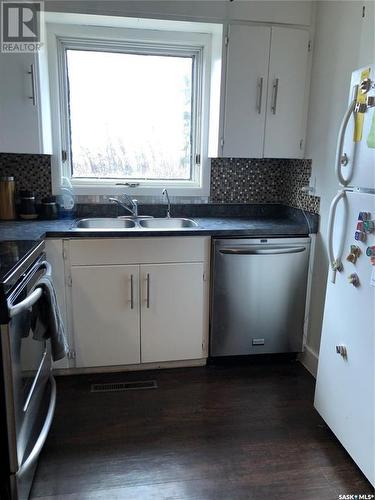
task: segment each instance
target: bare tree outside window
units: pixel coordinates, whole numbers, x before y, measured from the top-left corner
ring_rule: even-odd
[[[66,53],[69,91],[68,97],[72,166],[72,178],[106,178],[188,180],[192,179],[192,109],[193,57],[125,53],[68,49]]]

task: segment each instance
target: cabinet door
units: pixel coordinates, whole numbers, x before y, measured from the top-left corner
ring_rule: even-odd
[[[271,29],[267,27],[236,25],[231,25],[229,35],[226,77],[226,86],[223,157],[235,157],[258,158],[263,156],[263,146],[267,90],[268,65]]]
[[[141,288],[142,292],[141,319],[141,362],[148,362],[193,359],[203,358],[203,349],[202,345],[205,331],[205,319],[204,312],[205,302],[204,283],[203,279],[204,267],[203,263],[185,263],[177,264],[141,265]]]
[[[36,58],[34,54],[12,54],[0,53],[0,121],[3,125],[0,137],[0,152],[19,153],[41,153],[41,145],[39,132],[38,109],[31,98],[33,90],[31,77],[29,73],[32,64],[36,72]],[[34,79],[34,84],[37,77],[35,72]],[[33,91],[37,92],[37,85]]]
[[[307,30],[273,27],[271,37],[271,44],[268,86],[267,112],[265,134],[264,157],[269,158],[303,158],[303,145],[305,134],[307,102],[307,74],[309,51],[308,53],[309,34]]]
[[[72,279],[72,306],[75,350],[77,367],[87,367],[131,364],[140,362],[140,347],[139,286],[139,266],[125,265],[126,266],[92,266],[72,267],[71,273]]]

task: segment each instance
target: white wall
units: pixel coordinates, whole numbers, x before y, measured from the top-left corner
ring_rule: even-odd
[[[317,195],[321,197],[321,221],[320,232],[317,238],[316,261],[312,292],[312,305],[310,313],[310,324],[307,341],[309,348],[317,354],[319,350],[322,318],[324,306],[326,275],[328,268],[326,237],[329,207],[331,200],[339,187],[333,169],[338,129],[348,101],[351,71],[374,61],[374,1],[321,1],[317,3],[315,43],[313,60],[309,115],[307,133],[307,145],[306,158],[312,158],[313,171],[312,176],[316,176]],[[366,16],[362,18],[362,5],[366,5]]]

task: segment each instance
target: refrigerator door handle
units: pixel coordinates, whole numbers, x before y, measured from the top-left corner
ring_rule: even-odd
[[[352,172],[350,172],[350,175],[345,179],[342,173],[342,165],[347,163],[342,163],[343,153],[343,149],[346,131],[348,123],[350,118],[354,113],[356,102],[356,98],[358,90],[358,85],[355,85],[353,89],[353,98],[344,116],[340,126],[338,137],[337,148],[336,153],[335,164],[335,168],[336,174],[341,185],[346,186],[349,184],[351,178]]]
[[[339,202],[342,198],[346,197],[346,191],[341,189],[333,199],[331,203],[329,214],[328,227],[328,252],[329,262],[331,270],[331,279],[332,283],[335,283],[336,276],[336,272],[342,270],[342,264],[341,260],[343,249],[343,241],[340,245],[337,257],[334,256],[333,241],[333,236],[334,224],[336,213],[337,206]]]

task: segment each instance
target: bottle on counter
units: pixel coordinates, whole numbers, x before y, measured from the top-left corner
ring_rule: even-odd
[[[60,218],[73,218],[74,216],[75,199],[74,196],[73,187],[70,181],[67,177],[62,177],[61,182],[60,192],[58,197],[60,208]]]
[[[19,210],[19,216],[21,219],[30,220],[36,219],[38,216],[36,208],[35,194],[31,191],[26,190],[22,190],[19,194],[20,203]]]
[[[10,176],[0,177],[0,219],[5,220],[12,220],[16,218],[15,199],[15,184],[14,177]]]

